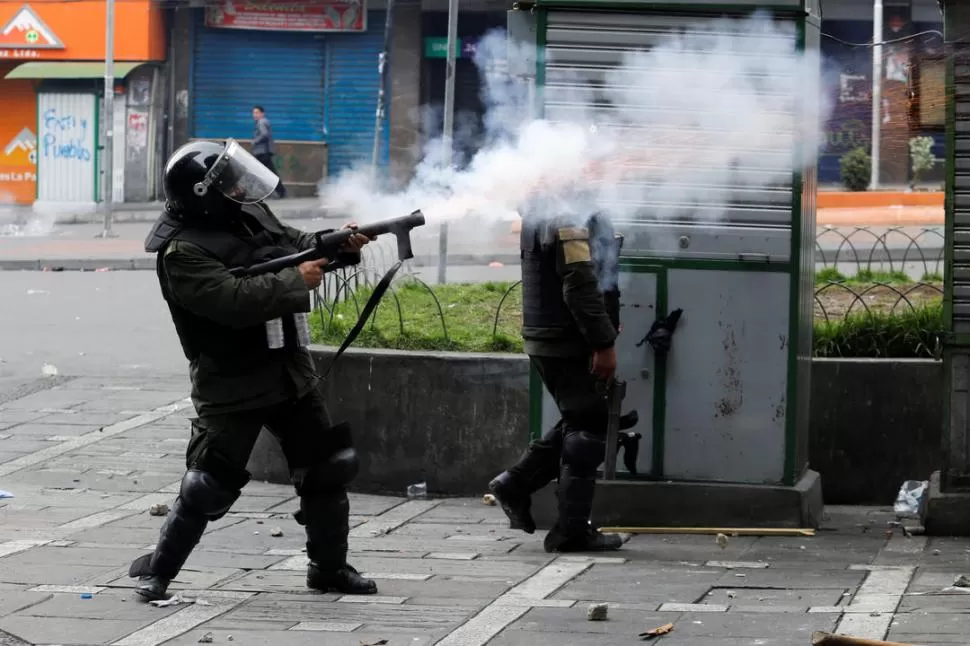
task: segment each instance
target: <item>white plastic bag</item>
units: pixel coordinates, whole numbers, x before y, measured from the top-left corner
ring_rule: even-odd
[[[923,499],[928,491],[929,481],[916,481],[912,480],[903,482],[894,505],[894,511],[897,517],[918,517]]]

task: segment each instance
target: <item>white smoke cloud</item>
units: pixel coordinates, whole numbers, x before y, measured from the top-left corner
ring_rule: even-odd
[[[745,19],[698,22],[695,28],[670,36],[650,51],[630,52],[619,66],[601,73],[609,88],[598,87],[552,61],[547,67],[544,118],[533,118],[528,85],[506,74],[506,57],[533,53],[509,47],[504,32],[491,33],[479,43],[475,61],[483,78],[483,102],[486,106],[484,147],[460,170],[445,165],[444,143],[439,137],[430,143],[410,185],[399,193],[379,192],[369,169],[345,173],[320,186],[324,206],[362,223],[422,209],[430,223],[468,218],[499,219],[526,206],[552,215],[585,218],[595,209],[619,222],[631,218],[657,220],[689,218],[714,221],[724,217],[735,200],[749,203],[759,190],[789,185],[795,164],[815,164],[820,143],[818,128],[829,108],[819,85],[820,61],[817,52],[795,52],[794,27],[760,15]],[[796,144],[804,158],[795,159]]]

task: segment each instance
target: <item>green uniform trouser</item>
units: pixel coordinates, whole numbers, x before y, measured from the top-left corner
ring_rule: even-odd
[[[316,388],[305,395],[263,408],[245,411],[203,415],[192,421],[192,434],[186,453],[186,465],[189,471],[183,481],[181,492],[166,520],[154,553],[148,562],[134,565],[131,575],[152,574],[171,580],[177,574],[200,539],[208,522],[224,515],[250,478],[246,467],[253,448],[264,425],[279,440],[301,503],[297,519],[306,526],[308,558],[325,571],[335,571],[346,564],[349,511],[346,482],[337,477],[327,479],[328,474],[336,474],[327,461],[337,452],[350,447],[349,432],[345,426],[333,426],[322,395]]]
[[[515,484],[525,496],[534,493],[559,476],[559,529],[566,534],[579,534],[586,531],[592,507],[596,470],[605,455],[605,440],[609,415],[606,384],[590,373],[590,360],[588,356],[559,357],[530,355],[530,359],[555,402],[561,415],[559,422],[539,439],[533,441],[518,463],[508,470]]]

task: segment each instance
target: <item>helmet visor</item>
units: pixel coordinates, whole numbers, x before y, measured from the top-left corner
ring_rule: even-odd
[[[214,176],[211,184],[228,198],[242,204],[251,204],[264,200],[275,191],[281,179],[234,140],[230,139],[222,156],[213,166]]]

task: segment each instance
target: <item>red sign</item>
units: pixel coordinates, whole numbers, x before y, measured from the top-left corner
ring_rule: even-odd
[[[364,32],[367,28],[365,0],[307,0],[300,2],[261,0],[219,0],[214,4],[207,5],[205,23],[208,27],[255,30],[321,32]]]

